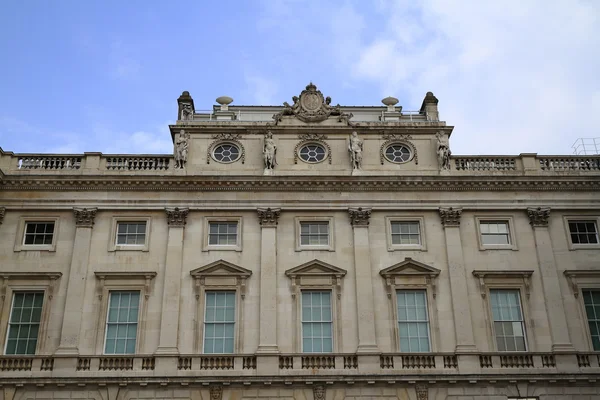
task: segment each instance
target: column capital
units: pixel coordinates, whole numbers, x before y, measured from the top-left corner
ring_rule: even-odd
[[[547,227],[549,219],[550,213],[550,208],[546,207],[533,207],[527,209],[527,213],[530,220],[530,224],[534,227]]]
[[[169,227],[184,227],[186,223],[186,219],[189,212],[189,208],[180,208],[177,207],[173,208],[166,208],[165,211],[167,215],[167,221]]]
[[[94,224],[94,220],[97,212],[97,208],[74,208],[73,210],[75,215],[76,223],[76,227],[88,227],[92,228]]]
[[[352,208],[348,209],[349,216],[351,221],[351,225],[354,227],[361,226],[368,227],[371,214],[371,209],[359,207],[360,208]]]
[[[257,210],[259,221],[261,227],[276,227],[278,223],[278,219],[280,215],[281,209],[279,208],[259,208]]]
[[[460,226],[460,220],[462,212],[462,208],[447,207],[449,208],[439,208],[439,212],[441,220],[443,226],[446,227],[456,226],[456,227]]]
[[[3,222],[4,216],[5,216],[6,208],[4,207],[0,207],[0,224],[4,223]]]

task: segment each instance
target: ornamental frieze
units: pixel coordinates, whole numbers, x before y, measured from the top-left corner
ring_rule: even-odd
[[[559,191],[582,191],[595,192],[600,191],[600,181],[588,178],[576,179],[569,178],[561,179],[547,179],[543,176],[530,179],[501,179],[486,177],[463,176],[452,179],[443,179],[421,176],[416,179],[400,179],[396,177],[365,176],[355,177],[330,176],[325,178],[319,177],[288,177],[284,180],[274,180],[260,176],[225,179],[221,176],[168,176],[151,177],[147,176],[133,176],[116,179],[103,179],[103,177],[82,177],[72,176],[63,178],[29,178],[5,176],[0,187],[0,191],[14,190],[49,191],[189,191],[338,191],[350,190],[355,191],[516,191],[520,192]]]

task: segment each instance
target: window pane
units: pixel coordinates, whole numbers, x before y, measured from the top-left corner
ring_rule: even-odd
[[[235,292],[231,291],[212,291],[206,293],[205,317],[204,334],[204,351],[206,354],[219,353],[232,353],[234,345],[235,307]]]
[[[105,348],[104,352],[107,354],[131,354],[135,353],[136,338],[137,332],[137,325],[139,310],[139,291],[111,291],[109,295],[109,308],[107,318],[107,323],[105,343]]]
[[[524,323],[522,314],[519,290],[494,289],[490,291],[490,299],[494,324],[494,329],[498,351],[526,351],[526,347]]]
[[[43,300],[43,292],[15,292],[13,295],[11,313],[8,326],[6,354],[35,354],[35,350],[39,331],[39,324],[41,320],[41,315]]]
[[[332,334],[333,325],[332,322],[331,295],[331,291],[302,291],[302,322],[303,352],[331,352],[333,347]]]
[[[397,310],[400,351],[405,352],[426,352],[430,351],[429,340],[429,322],[428,320],[426,290],[397,290]]]
[[[584,304],[592,341],[593,349],[596,351],[600,351],[600,290],[584,290],[583,293]]]

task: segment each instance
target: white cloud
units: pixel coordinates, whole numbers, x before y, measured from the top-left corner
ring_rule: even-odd
[[[265,78],[256,74],[247,73],[245,76],[248,94],[252,97],[256,104],[265,105],[273,105],[278,103],[276,97],[278,90],[278,86],[275,80]]]
[[[577,137],[597,136],[596,126],[600,123],[600,106],[597,100],[600,84],[597,72],[600,68],[600,23],[600,3],[580,0],[510,2],[499,2],[426,0],[419,2],[392,1],[378,4],[386,25],[381,33],[361,46],[358,57],[351,67],[353,78],[358,81],[373,82],[379,86],[382,96],[402,93],[408,97],[400,98],[405,109],[418,108],[426,91],[432,90],[440,100],[440,112],[443,119],[456,126],[452,140],[455,153],[493,154],[529,152],[570,154],[570,146]]]

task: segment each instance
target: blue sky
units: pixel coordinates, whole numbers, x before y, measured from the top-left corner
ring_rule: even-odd
[[[195,1],[138,1],[6,0],[0,3],[0,50],[4,57],[0,67],[0,145],[5,151],[77,153],[87,151],[110,153],[170,153],[172,148],[167,126],[176,118],[176,99],[183,90],[190,90],[198,109],[209,109],[219,95],[233,96],[235,104],[280,104],[295,95],[311,80],[336,103],[344,105],[379,105],[382,98],[391,95],[399,98],[405,110],[417,110],[426,91],[432,90],[440,100],[440,116],[455,128],[450,143],[454,154],[517,154],[525,151],[546,154],[569,154],[576,137],[600,137],[600,2],[595,0],[529,0],[525,2],[482,2],[478,0],[369,1],[279,0],[211,2]]]

